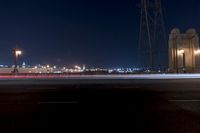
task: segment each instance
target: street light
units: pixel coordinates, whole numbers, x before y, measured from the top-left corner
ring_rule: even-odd
[[[18,56],[22,54],[22,51],[18,50],[17,49],[15,53],[17,57]]]
[[[17,68],[17,64],[19,56],[23,53],[21,52],[23,51],[19,50],[17,47],[12,50],[12,51],[14,55],[14,68],[13,73],[18,73],[19,72]]]

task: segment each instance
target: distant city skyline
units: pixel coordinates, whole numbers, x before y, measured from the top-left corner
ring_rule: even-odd
[[[137,58],[140,10],[138,6],[141,0],[103,0],[99,1],[89,0],[74,0],[76,1],[62,0],[51,1],[43,0],[28,1],[22,0],[17,1],[12,0],[8,1],[0,1],[0,64],[12,65],[13,63],[12,47],[13,49],[18,41],[20,43],[19,47],[22,49],[23,53],[19,61],[20,65],[24,61],[28,64],[32,65],[37,64],[57,64],[63,66],[73,66],[77,64],[81,65],[84,64],[88,66],[112,68],[115,67],[133,67],[137,66]],[[184,0],[180,1],[168,0],[162,0],[164,12],[165,23],[167,31],[167,36],[172,28],[177,27],[184,31],[189,28],[196,28],[198,33],[200,30],[200,16],[198,12],[200,12],[200,1],[196,0],[192,0],[188,1]]]

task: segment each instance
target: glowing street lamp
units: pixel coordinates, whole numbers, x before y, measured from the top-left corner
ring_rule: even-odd
[[[18,73],[19,72],[17,68],[17,64],[19,56],[23,53],[21,52],[23,51],[19,50],[17,47],[12,50],[12,51],[14,55],[14,66],[15,64],[14,68],[13,73]]]
[[[15,51],[16,56],[18,56],[22,54],[22,51],[18,50]]]

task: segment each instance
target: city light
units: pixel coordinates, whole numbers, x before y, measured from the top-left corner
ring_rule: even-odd
[[[22,51],[18,50],[15,51],[16,56],[18,56],[22,54]]]
[[[185,51],[181,49],[182,50],[178,50],[178,54],[181,55],[185,53]]]
[[[196,50],[194,53],[197,55],[199,55],[200,54],[200,50]]]
[[[80,69],[82,68],[77,65],[75,65],[75,69],[82,70]]]

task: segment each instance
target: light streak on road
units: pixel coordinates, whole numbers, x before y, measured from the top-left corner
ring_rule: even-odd
[[[200,74],[148,74],[144,75],[142,74],[140,75],[0,75],[0,80],[9,79],[89,79],[87,80],[92,79],[90,80],[97,79],[106,79],[110,80],[115,79],[127,80],[134,79],[158,79],[162,80],[171,79],[200,79]]]

